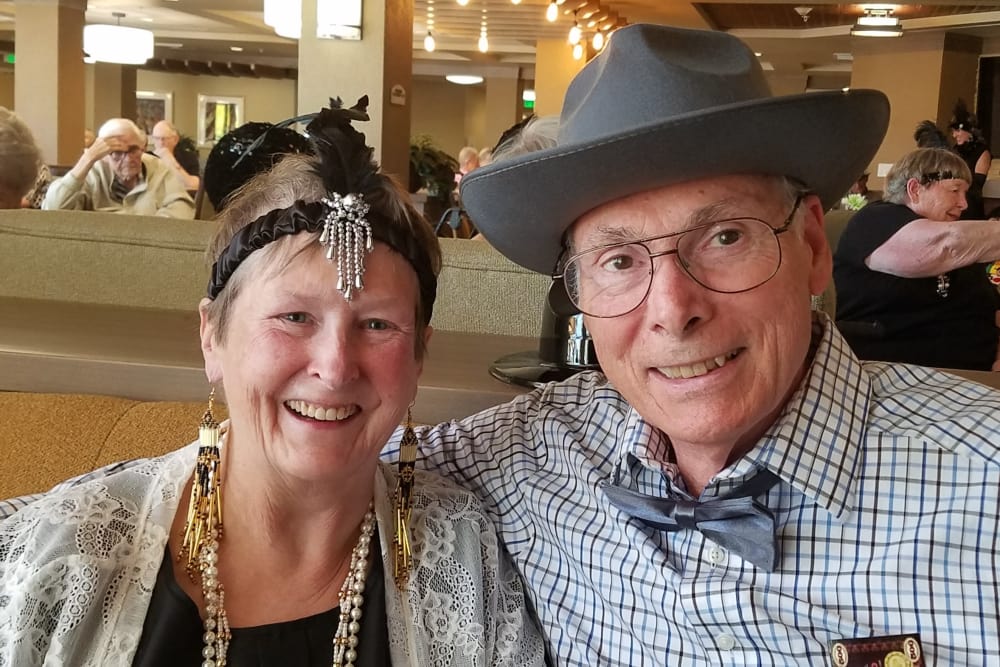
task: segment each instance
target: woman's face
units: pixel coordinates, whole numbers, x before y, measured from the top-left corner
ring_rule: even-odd
[[[968,183],[962,179],[947,179],[939,181],[934,181],[925,186],[917,184],[916,179],[912,179],[911,187],[908,191],[910,199],[909,208],[926,219],[938,221],[951,221],[959,219],[963,211],[967,208],[966,193],[969,187]]]
[[[958,128],[952,130],[953,138],[957,145],[961,145],[970,141],[971,141],[972,137],[971,133],[965,130]]]
[[[413,401],[422,365],[415,357],[417,329],[415,317],[418,289],[417,276],[407,261],[380,242],[366,259],[363,288],[348,302],[336,288],[338,275],[335,264],[326,259],[319,244],[304,234],[283,241],[294,254],[287,265],[252,255],[240,269],[250,271],[232,307],[226,334],[221,340],[202,308],[202,345],[209,379],[224,385],[231,421],[230,440],[241,459],[248,459],[262,474],[277,473],[280,478],[326,483],[340,475],[357,475],[361,466],[373,466],[378,453]]]

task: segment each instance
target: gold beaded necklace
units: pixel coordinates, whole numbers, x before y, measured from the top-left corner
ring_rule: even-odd
[[[348,572],[339,594],[340,617],[334,640],[334,650],[333,667],[351,667],[357,659],[358,637],[363,610],[365,584],[369,569],[370,546],[376,523],[373,504],[370,504],[362,523],[359,539],[352,551]],[[201,548],[197,561],[205,607],[203,660],[202,667],[225,667],[231,632],[224,605],[224,589],[219,579],[218,564],[219,535],[214,530]]]

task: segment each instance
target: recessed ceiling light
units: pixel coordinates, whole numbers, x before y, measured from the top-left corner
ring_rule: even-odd
[[[179,49],[183,47],[183,43],[171,42],[155,42],[155,46],[158,47],[175,49]]]
[[[450,74],[445,77],[447,81],[461,85],[475,85],[483,82],[483,76],[475,75]]]
[[[756,51],[755,50],[754,54],[756,57],[760,57],[763,55],[762,52]]]
[[[243,52],[243,47],[237,46],[231,46],[229,47],[232,52]]]
[[[154,19],[149,17],[142,17],[140,20],[143,22],[151,23],[154,22]]]

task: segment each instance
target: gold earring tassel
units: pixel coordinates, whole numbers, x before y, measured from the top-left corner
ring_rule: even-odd
[[[203,416],[199,429],[199,449],[180,552],[177,559],[186,558],[186,569],[193,579],[196,570],[198,558],[207,541],[220,538],[222,534],[222,482],[220,472],[220,426],[213,415],[214,387],[209,398],[209,404]]]
[[[394,576],[398,588],[403,589],[409,575],[412,555],[409,537],[409,522],[412,505],[412,495],[415,465],[418,443],[412,424],[412,415],[408,408],[407,420],[400,446],[397,484],[394,495],[395,519],[395,527],[393,544],[394,552]]]

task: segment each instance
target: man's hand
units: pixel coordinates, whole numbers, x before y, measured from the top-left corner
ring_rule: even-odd
[[[116,136],[109,136],[105,137],[97,137],[89,147],[85,148],[80,158],[70,173],[79,180],[85,179],[92,166],[108,155],[113,151],[127,151],[129,147],[128,143],[120,137]]]

